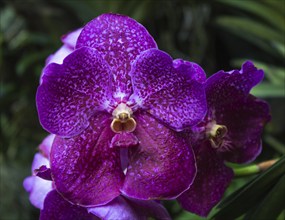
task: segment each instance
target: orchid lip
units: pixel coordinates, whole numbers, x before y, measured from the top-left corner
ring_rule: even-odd
[[[227,135],[228,131],[227,127],[224,125],[220,125],[215,123],[217,122],[213,122],[210,127],[207,133],[207,135],[211,144],[212,147],[216,149],[220,148],[223,144],[224,140],[224,137]]]
[[[124,103],[120,103],[114,110],[112,114],[113,116],[113,120],[111,124],[111,128],[113,132],[117,133],[128,132],[132,132],[135,130],[136,126],[136,122],[132,116],[132,109],[129,107]]]

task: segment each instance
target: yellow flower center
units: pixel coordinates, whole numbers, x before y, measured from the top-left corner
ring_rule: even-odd
[[[111,124],[111,129],[116,133],[128,132],[132,132],[135,130],[136,126],[136,121],[133,119],[132,114],[132,110],[124,103],[120,103],[115,109],[112,114],[113,116],[113,120]]]
[[[228,131],[226,126],[213,123],[209,130],[208,131],[208,136],[211,143],[211,146],[214,148],[220,148],[222,145],[224,140],[223,139],[226,135]]]

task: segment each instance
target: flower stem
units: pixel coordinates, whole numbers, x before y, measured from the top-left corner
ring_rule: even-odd
[[[279,160],[277,159],[273,159],[271,160],[265,161],[257,164],[253,164],[248,166],[238,168],[234,168],[233,170],[235,175],[235,177],[241,177],[251,175],[257,174],[258,173],[264,171],[270,167]]]

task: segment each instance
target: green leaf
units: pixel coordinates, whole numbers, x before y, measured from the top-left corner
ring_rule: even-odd
[[[285,24],[285,18],[283,14],[283,12],[279,12],[274,8],[267,5],[261,2],[249,1],[237,1],[230,0],[232,1],[224,0],[218,0],[218,2],[220,2],[229,6],[232,6],[249,12],[262,18],[266,21],[282,31],[285,31],[285,27],[284,22]],[[280,5],[281,6],[282,2]]]
[[[270,42],[272,41],[276,41],[282,43],[284,40],[282,33],[280,33],[269,26],[268,26],[263,23],[256,21],[255,21],[250,18],[245,18],[230,16],[221,16],[216,19],[216,23],[220,26],[225,28],[237,35],[241,37],[247,38],[247,35],[255,36],[256,37]]]
[[[285,155],[279,161],[263,173],[259,175],[243,187],[233,193],[222,201],[218,207],[220,209],[211,219],[233,219],[242,215],[250,209],[254,207],[262,201],[267,195],[268,190],[270,190],[280,178],[280,176],[284,175],[285,165]]]
[[[283,175],[273,188],[269,191],[266,197],[262,200],[257,207],[253,209],[245,216],[245,220],[256,219],[261,220],[276,219],[285,207],[284,202],[285,204],[285,175]]]
[[[251,90],[251,94],[252,94],[255,96],[264,98],[273,97],[285,97],[285,90],[284,85],[277,85],[269,83],[262,83],[258,85]]]

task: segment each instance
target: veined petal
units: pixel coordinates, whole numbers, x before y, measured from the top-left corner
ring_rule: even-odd
[[[130,148],[129,151],[129,163],[124,184],[121,190],[124,195],[134,198],[146,200],[151,199],[173,199],[189,188],[196,174],[195,158],[191,149],[183,138],[179,137],[177,133],[169,129],[147,114],[141,113],[136,115],[137,127],[134,133],[140,141],[139,146]]]
[[[194,182],[191,186],[190,189],[185,192],[177,199],[183,208],[198,215],[206,217],[211,210],[221,199],[226,189],[230,182],[233,177],[233,171],[229,168],[224,165],[224,162],[210,145],[208,141],[194,148],[197,164],[197,175],[195,178]]]
[[[90,122],[90,126],[79,135],[70,139],[61,138],[57,136],[52,147],[51,154],[51,169],[52,175],[56,188],[62,196],[72,203],[75,204],[88,207],[106,204],[120,194],[119,190],[123,183],[124,174],[121,168],[120,157],[120,148],[111,148],[110,144],[113,134],[110,127],[111,120],[107,114],[101,113],[91,118]]]
[[[249,94],[250,90],[262,80],[264,75],[263,70],[259,70],[254,66],[252,62],[248,61],[242,65],[242,70],[234,70],[227,72],[222,70],[216,73],[209,78],[208,79],[205,85],[206,94],[209,107],[220,105],[225,105],[233,100],[241,97],[244,98]]]
[[[133,60],[143,51],[150,48],[157,48],[156,43],[144,27],[140,24],[127,16],[108,13],[110,14],[104,14],[90,21],[83,29],[78,39],[76,47],[77,48],[84,46],[95,48],[109,64],[112,70],[115,82],[114,87],[115,92],[114,97],[120,100],[126,100],[131,93],[131,81],[129,73]]]
[[[203,85],[196,81],[194,76],[196,72],[195,68],[188,68],[187,64],[181,64],[177,65],[177,61],[173,64],[172,58],[168,54],[156,49],[150,49],[140,54],[139,56],[133,64],[131,72],[134,93],[132,97],[134,102],[151,113],[154,117],[170,126],[174,129],[179,130],[197,124],[204,116],[207,110],[205,93]]]
[[[216,119],[218,124],[222,124],[226,126],[228,130],[228,132],[225,144],[221,148],[219,152],[227,160],[231,162],[238,163],[244,163],[253,161],[260,153],[262,148],[261,143],[261,136],[264,126],[270,119],[270,114],[269,105],[265,102],[256,98],[250,94],[245,100],[235,100],[228,104],[224,106],[216,108]]]
[[[75,51],[64,59],[63,65],[60,65],[53,63],[47,66],[44,71],[43,82],[38,88],[36,98],[39,117],[41,123],[44,128],[51,133],[66,137],[70,137],[78,134],[87,127],[89,118],[96,112],[104,110],[110,101],[111,93],[111,73],[108,65],[94,49],[84,47]]]
[[[44,203],[44,209],[41,211],[40,216],[40,220],[98,220],[100,219],[93,215],[88,213],[86,208],[74,205],[65,200],[56,190],[52,190],[47,196]]]
[[[155,219],[164,220],[169,220],[171,219],[166,209],[162,205],[155,201],[145,201],[126,198],[121,195],[106,205],[87,209],[89,212],[101,218],[102,219],[115,220],[119,219],[124,220],[146,220],[151,217]]]

